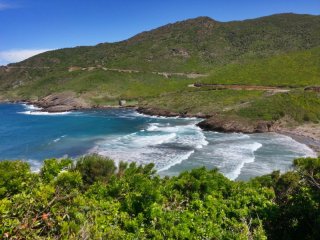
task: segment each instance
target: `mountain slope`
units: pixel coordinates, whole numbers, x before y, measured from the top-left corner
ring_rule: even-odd
[[[320,47],[316,47],[311,49],[287,53],[261,59],[249,60],[241,64],[229,64],[215,69],[211,72],[210,76],[202,81],[203,83],[218,84],[220,83],[227,84],[258,85],[273,86],[301,87],[311,85],[320,85]]]
[[[280,14],[251,20],[230,22],[225,23],[215,21],[207,17],[201,17],[171,24],[146,32],[141,33],[125,41],[114,43],[106,43],[91,47],[80,47],[57,50],[41,54],[15,65],[16,66],[28,66],[65,67],[74,65],[85,67],[99,64],[111,67],[142,69],[140,70],[169,71],[204,71],[214,66],[241,60],[242,58],[268,56],[278,53],[311,48],[320,45],[320,16],[289,14]]]
[[[254,92],[229,90],[220,92],[199,88],[191,88],[187,86],[197,82],[224,84],[239,84],[272,86],[283,85],[297,88],[312,85],[320,84],[320,65],[319,61],[320,47],[320,16],[289,14],[279,14],[261,18],[223,23],[215,21],[207,17],[201,17],[171,24],[146,32],[141,33],[125,41],[114,43],[105,43],[90,47],[80,47],[56,50],[40,54],[24,61],[4,67],[0,67],[0,99],[19,100],[35,100],[57,92],[71,91],[95,106],[108,105],[117,105],[118,99],[125,99],[135,105],[160,108],[179,113],[196,113],[209,114],[233,112],[246,117],[255,118],[252,114],[257,111],[239,111],[254,105],[257,100],[260,107],[268,99],[270,94],[260,90]],[[318,94],[301,93],[302,89],[298,89],[297,96],[307,96],[309,100],[306,100],[312,109],[319,109]],[[300,122],[301,108],[297,107],[287,114]],[[258,116],[268,116],[268,119],[277,119],[278,112],[285,113],[287,101],[275,115],[262,113]],[[187,73],[208,73],[210,76],[195,79],[189,78]],[[314,114],[302,119],[311,119],[316,122],[320,117],[317,110]],[[272,106],[273,100],[277,103],[278,98],[271,98],[269,106]],[[302,103],[304,97],[296,97]],[[286,99],[284,94],[279,99]],[[201,75],[192,74],[199,78]]]
[[[226,23],[218,22],[206,17],[202,17],[167,25],[154,30],[139,34],[123,42],[102,44],[92,47],[81,47],[70,49],[64,49],[42,54],[20,64],[29,66],[38,65],[43,62],[43,66],[57,66],[74,65],[86,66],[99,64],[114,67],[135,68],[145,70],[174,71],[190,71],[203,70],[211,66],[238,60],[242,57],[268,56],[276,53],[309,48],[320,45],[320,16],[281,14],[247,21]]]

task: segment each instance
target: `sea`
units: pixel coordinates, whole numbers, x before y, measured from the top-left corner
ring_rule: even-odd
[[[293,159],[301,157],[316,157],[315,152],[307,146],[298,142],[287,136],[271,133],[248,134],[236,133],[220,133],[201,130],[196,124],[202,120],[197,118],[161,117],[143,115],[131,109],[122,109],[90,110],[59,113],[50,113],[41,111],[35,106],[23,104],[0,104],[0,160],[14,160],[19,159],[29,162],[33,171],[38,171],[41,167],[44,159],[68,157],[75,159],[80,156],[95,153],[112,158],[117,164],[121,161],[134,162],[141,164],[154,163],[157,171],[161,176],[175,176],[183,171],[201,167],[212,169],[216,168],[229,179],[236,180],[247,180],[253,177],[270,173],[275,170],[283,172],[291,169]]]

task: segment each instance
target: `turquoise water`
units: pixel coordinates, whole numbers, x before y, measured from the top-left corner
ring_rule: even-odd
[[[96,153],[110,157],[116,160],[133,161],[143,164],[153,162],[161,175],[176,175],[181,171],[203,166],[210,168],[219,168],[222,173],[231,179],[247,179],[251,177],[268,173],[274,170],[286,171],[290,168],[294,157],[315,156],[314,152],[306,146],[297,142],[286,136],[275,134],[229,134],[210,132],[204,132],[195,125],[201,120],[193,118],[186,119],[145,116],[132,110],[115,109],[111,110],[93,110],[53,114],[38,111],[36,107],[17,104],[0,104],[0,159],[22,159],[29,161],[34,171],[40,168],[43,159],[63,156],[75,157],[90,153]]]

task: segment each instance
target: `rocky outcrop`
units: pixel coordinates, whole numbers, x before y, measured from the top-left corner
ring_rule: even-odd
[[[180,113],[162,109],[157,108],[141,107],[140,107],[136,110],[140,113],[144,113],[143,114],[156,116],[173,117],[191,117],[204,118],[208,118],[212,116],[201,113],[188,113],[187,111],[185,112],[180,112]]]
[[[199,123],[198,126],[203,129],[206,130],[222,132],[234,132],[251,133],[268,132],[273,131],[273,125],[274,123],[270,121],[250,121],[242,119],[236,118],[237,119],[230,117],[232,116],[219,116],[217,115],[215,116],[207,119]]]
[[[152,108],[147,108],[141,107],[136,110],[140,113],[142,113],[147,115],[162,116],[169,117],[173,117],[180,116],[180,114],[175,112],[170,111],[162,109]]]
[[[81,98],[76,96],[77,95],[73,92],[67,91],[68,92],[55,93],[47,96],[37,101],[33,102],[32,103],[40,107],[45,111],[52,112],[61,112],[75,110],[88,108],[92,107],[86,101]]]

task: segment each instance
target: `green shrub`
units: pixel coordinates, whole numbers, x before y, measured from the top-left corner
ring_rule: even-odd
[[[18,193],[29,188],[32,181],[32,175],[30,171],[30,167],[28,163],[21,161],[0,161],[0,198],[2,198],[6,196],[10,196]]]
[[[79,188],[82,186],[82,177],[80,173],[76,171],[74,172],[70,172],[64,171],[66,172],[61,172],[57,177],[55,181],[56,186],[60,188],[62,190],[66,192],[70,192]]]
[[[63,161],[51,160],[45,163],[39,175],[47,177],[36,177],[37,174],[31,174],[27,164],[19,161],[9,162],[1,162],[1,187],[8,189],[5,195],[0,196],[0,239],[19,239],[262,239],[319,239],[320,207],[319,175],[320,169],[320,159],[298,159],[294,162],[296,169],[283,174],[277,172],[253,179],[248,182],[234,182],[226,178],[216,170],[209,170],[202,168],[184,172],[175,177],[160,178],[155,172],[153,164],[143,166],[133,163],[129,164],[121,163],[117,172],[113,161],[96,155],[80,158],[76,166],[68,169],[62,170],[70,160]],[[5,176],[4,166],[9,174]],[[83,182],[88,185],[83,187]]]
[[[70,168],[72,164],[72,160],[70,159],[60,159],[62,160],[54,159],[48,159],[44,161],[44,164],[42,168],[41,167],[40,175],[43,180],[47,182],[49,182],[53,180],[61,171],[68,168],[69,167]]]
[[[112,176],[114,176],[116,169],[116,165],[115,167],[114,161],[98,155],[92,155],[88,156],[85,156],[81,158],[77,161],[75,169],[80,172],[81,176],[82,174],[83,182],[86,184],[92,184],[96,181],[108,182]]]

